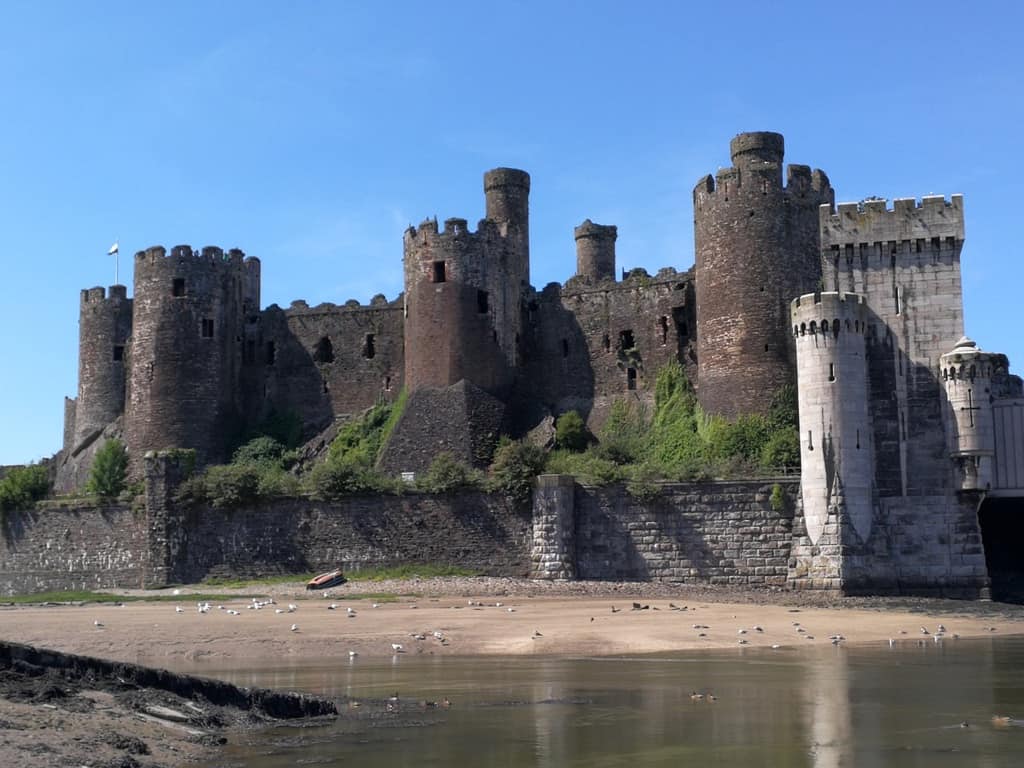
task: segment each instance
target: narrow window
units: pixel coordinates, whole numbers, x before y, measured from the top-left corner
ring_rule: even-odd
[[[365,342],[363,350],[363,356],[368,359],[371,359],[375,357],[375,340],[373,334],[367,334],[365,338]]]
[[[834,382],[835,378],[834,363],[830,363],[829,367],[828,382]]]
[[[326,378],[322,378],[322,392],[325,393],[329,393],[329,387],[328,382]]]
[[[619,345],[620,349],[627,350],[635,348],[635,342],[632,330],[628,329],[626,330],[620,331],[619,338]]]
[[[477,290],[477,310],[479,314],[486,314],[489,309],[489,295],[487,291],[483,290]]]
[[[668,320],[667,316],[661,316],[659,319],[659,326],[661,334],[661,344],[664,345],[667,343],[668,327]]]
[[[856,449],[860,449],[861,447],[860,442],[859,429],[857,429],[856,432]]]
[[[335,358],[333,350],[333,345],[329,337],[325,336],[319,340],[315,346],[313,356],[313,360],[318,363],[329,363],[333,362]]]
[[[268,341],[266,344],[266,364],[271,366],[275,364],[276,360],[276,345],[274,341]]]
[[[764,351],[767,352],[769,351],[769,344],[766,343],[764,346]]]
[[[561,341],[562,357],[566,359],[569,355],[569,345],[567,339],[562,339]]]
[[[627,368],[627,390],[636,390],[636,385],[637,373],[635,368],[629,367],[631,368]]]
[[[808,450],[812,451],[814,450],[813,446],[812,431],[808,429]]]
[[[391,391],[392,385],[392,381],[390,376],[385,376],[384,387],[385,391]]]
[[[113,345],[112,356],[113,361],[117,362],[123,360],[124,350],[124,345]]]
[[[433,283],[441,283],[446,282],[446,268],[445,261],[433,261]]]
[[[604,334],[602,340],[603,348],[605,352],[610,352],[610,337],[608,334]]]
[[[185,282],[184,278],[174,278],[172,282],[172,297],[180,297],[185,296]]]
[[[204,338],[213,338],[214,334],[214,321],[210,318],[202,318],[201,323],[201,336]]]

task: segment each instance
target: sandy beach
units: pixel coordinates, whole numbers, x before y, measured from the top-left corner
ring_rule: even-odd
[[[960,638],[1024,633],[1024,609],[992,603],[906,598],[831,598],[808,594],[743,593],[668,585],[587,583],[557,585],[509,579],[452,578],[378,583],[353,582],[325,592],[306,593],[298,583],[268,587],[257,599],[265,606],[252,609],[254,589],[237,590],[201,613],[186,587],[173,602],[129,602],[117,604],[22,606],[0,609],[0,636],[7,640],[121,661],[174,666],[176,661],[347,657],[353,652],[361,656],[388,656],[396,653],[450,655],[617,655],[741,647],[795,649],[834,641],[862,644],[953,642]],[[401,595],[394,599],[355,597],[369,592]]]

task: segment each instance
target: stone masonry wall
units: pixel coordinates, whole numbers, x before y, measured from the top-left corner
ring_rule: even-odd
[[[786,582],[794,515],[791,503],[778,511],[771,509],[770,496],[773,482],[754,481],[746,482],[717,482],[664,486],[660,498],[641,503],[621,488],[598,489],[576,486],[576,562],[578,578],[695,581],[723,585],[784,586]],[[791,500],[799,493],[795,479],[780,483]]]
[[[0,528],[0,595],[60,590],[85,590],[115,587],[138,587],[142,585],[145,554],[146,515],[122,505],[92,505],[75,508],[47,507],[35,510],[5,513]]]
[[[424,563],[459,566],[497,575],[524,576],[529,572],[530,512],[515,510],[500,498],[478,493],[456,495],[362,496],[331,503],[313,502],[305,499],[283,500],[247,508],[230,510],[201,507],[184,512],[183,533],[170,554],[172,565],[169,575],[170,582],[194,582],[209,576],[254,577],[271,573],[294,573],[341,568],[350,571],[366,567]]]

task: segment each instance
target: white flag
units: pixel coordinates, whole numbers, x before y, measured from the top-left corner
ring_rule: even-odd
[[[117,241],[108,249],[108,255],[113,255],[119,253],[119,245]]]

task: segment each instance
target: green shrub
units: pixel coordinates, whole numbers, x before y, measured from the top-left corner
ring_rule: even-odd
[[[259,474],[257,493],[260,498],[271,498],[294,497],[298,496],[301,490],[299,478],[282,468],[273,466],[262,469]]]
[[[629,494],[640,501],[648,502],[653,500],[661,495],[661,487],[658,481],[664,479],[659,469],[651,464],[643,463],[632,467],[626,482],[626,489]]]
[[[799,436],[796,428],[778,428],[773,432],[765,443],[761,452],[760,461],[761,466],[766,469],[787,468],[800,467],[800,453]]]
[[[235,507],[255,502],[259,494],[260,472],[258,467],[251,465],[216,465],[208,467],[204,473],[203,484],[207,500],[215,507]]]
[[[601,486],[622,481],[627,475],[624,467],[603,456],[601,451],[597,446],[581,453],[562,450],[556,450],[547,455],[544,471],[549,473],[573,475],[581,484]]]
[[[427,471],[416,478],[416,485],[418,489],[432,493],[445,493],[478,484],[478,478],[472,469],[456,459],[451,452],[441,452],[435,456]]]
[[[555,444],[557,448],[578,452],[584,450],[590,442],[590,436],[584,421],[578,412],[573,409],[562,414],[557,418],[555,426]]]
[[[370,468],[375,464],[383,443],[384,430],[389,424],[393,426],[391,416],[395,409],[391,404],[381,403],[367,410],[359,417],[344,424],[332,442],[328,452],[328,462],[342,462]]]
[[[772,510],[776,512],[782,511],[785,507],[786,499],[785,494],[780,484],[776,483],[772,486],[770,496],[770,505]]]
[[[515,504],[527,504],[530,500],[535,479],[544,467],[544,452],[536,446],[526,442],[514,442],[503,436],[495,452],[487,484],[489,490],[502,494]]]
[[[30,509],[36,501],[46,496],[50,487],[48,470],[45,466],[37,465],[12,468],[0,481],[0,512],[6,511]]]
[[[608,415],[600,431],[599,437],[598,454],[602,457],[621,465],[634,463],[642,459],[647,450],[649,424],[641,407],[636,404],[622,400],[615,400],[609,409]]]
[[[286,450],[286,446],[271,436],[262,436],[253,439],[244,444],[235,451],[232,460],[231,464],[247,464],[280,465]]]
[[[86,485],[86,492],[105,498],[112,498],[117,496],[124,490],[128,461],[128,455],[123,443],[116,439],[110,439],[96,453]]]
[[[302,485],[316,500],[335,500],[344,496],[353,494],[385,491],[394,489],[394,485],[367,467],[351,461],[338,460],[328,461],[315,465],[303,478]]]

